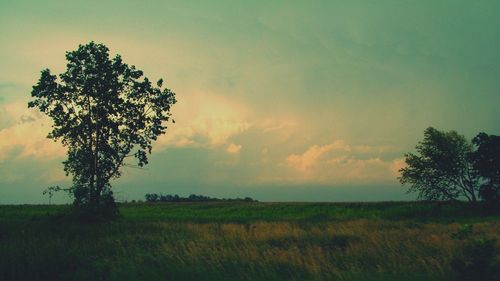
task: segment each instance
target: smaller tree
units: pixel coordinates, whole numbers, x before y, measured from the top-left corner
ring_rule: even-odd
[[[484,181],[481,185],[479,194],[482,199],[492,202],[500,202],[500,136],[489,135],[485,133],[479,133],[473,140],[473,144],[478,148],[472,155],[472,159],[474,167],[477,171]]]
[[[403,184],[410,184],[409,192],[417,192],[420,199],[433,200],[456,200],[463,197],[472,202],[476,202],[478,197],[479,185],[479,178],[472,164],[471,157],[473,150],[473,146],[463,135],[459,135],[456,131],[443,132],[429,126],[424,132],[424,139],[416,145],[417,154],[409,153],[405,154],[405,161],[407,166],[398,171],[402,174],[398,179]]]

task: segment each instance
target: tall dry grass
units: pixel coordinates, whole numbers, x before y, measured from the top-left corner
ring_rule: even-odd
[[[353,207],[331,205],[259,204],[254,207],[229,205],[187,205],[134,207],[138,212],[109,224],[85,224],[56,217],[46,219],[42,207],[30,206],[0,207],[0,280],[232,280],[416,280],[458,280],[462,275],[476,277],[471,270],[460,273],[453,265],[458,256],[470,264],[471,259],[462,256],[477,252],[466,250],[478,239],[485,242],[483,251],[494,239],[492,264],[500,265],[500,221],[494,216],[469,216],[459,219],[439,216],[434,220],[429,216],[419,217],[404,209],[404,204],[396,205],[397,211],[387,212],[384,206],[358,204]],[[245,218],[238,222],[230,222],[249,214],[253,217],[260,212],[272,214],[259,220]],[[366,208],[371,208],[389,217],[366,218]],[[276,210],[281,208],[290,219],[276,220]],[[293,211],[301,218],[308,212],[313,219],[293,219]],[[201,221],[195,216],[202,208],[206,218]],[[167,207],[168,211],[159,215],[153,212]],[[331,213],[332,218],[319,215],[326,211]],[[394,218],[401,211],[406,215],[401,218]],[[245,210],[240,217],[233,212]],[[187,219],[164,219],[165,216]]]
[[[359,219],[350,221],[313,224],[278,222],[261,222],[250,224],[223,223],[219,224],[201,223],[189,223],[181,226],[192,234],[191,239],[180,241],[166,241],[161,244],[162,251],[169,257],[186,267],[196,267],[201,265],[220,272],[237,264],[253,270],[270,270],[269,276],[273,275],[276,268],[283,268],[283,274],[290,274],[291,279],[296,274],[314,280],[348,280],[368,273],[383,276],[400,275],[409,278],[413,275],[431,276],[444,280],[452,274],[450,263],[464,245],[465,241],[452,238],[461,226],[457,223],[444,224],[439,223],[392,222],[388,221]],[[496,222],[476,223],[470,237],[482,237],[486,239],[498,238],[500,231],[500,223]],[[159,227],[170,228],[171,224],[163,223]],[[267,272],[259,272],[265,276]]]

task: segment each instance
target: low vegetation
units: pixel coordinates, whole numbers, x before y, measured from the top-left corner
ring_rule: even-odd
[[[70,206],[0,206],[0,280],[498,280],[500,264],[500,211],[457,202],[443,205],[425,202],[397,203],[280,203],[198,202],[193,203],[145,204],[123,204],[119,206],[121,217],[113,222],[83,224],[66,215]]]

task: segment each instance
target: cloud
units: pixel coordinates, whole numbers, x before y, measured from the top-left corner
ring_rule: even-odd
[[[261,128],[264,133],[275,132],[279,131],[290,132],[294,130],[298,125],[297,121],[291,118],[282,118],[278,120],[274,118],[263,119],[259,124],[260,129]]]
[[[250,122],[246,121],[246,115],[247,109],[243,104],[222,96],[201,93],[184,96],[179,103],[175,105],[173,115],[176,122],[167,131],[167,133],[159,138],[155,145],[156,149],[163,150],[170,147],[191,147],[212,148],[227,144],[230,138],[245,131],[251,127]]]
[[[363,145],[356,145],[352,147],[352,150],[357,153],[364,154],[374,154],[372,153],[378,154],[390,152],[393,152],[394,150],[395,149],[389,146],[381,146]]]
[[[230,154],[239,154],[241,150],[242,146],[243,145],[239,145],[233,143],[229,144],[225,151]]]
[[[406,167],[406,165],[405,158],[397,158],[392,161],[390,165],[390,169],[394,176],[399,176],[399,170],[405,167]]]
[[[310,146],[304,153],[292,154],[286,157],[285,165],[289,168],[287,176],[288,181],[326,184],[343,183],[354,183],[393,182],[397,176],[398,171],[404,163],[404,159],[383,160],[383,152],[379,152],[379,156],[367,157],[363,155],[367,153],[373,153],[381,150],[377,148],[368,146],[353,146],[348,144],[342,140],[338,140],[326,145],[316,145]]]
[[[45,138],[51,129],[51,123],[49,119],[43,116],[34,110],[28,109],[26,103],[18,101],[13,103],[5,104],[0,107],[0,111],[6,123],[1,125],[5,126],[0,128],[0,161],[5,159],[14,151],[16,157],[24,157],[45,158],[50,159],[64,156],[66,151],[61,144]]]
[[[305,171],[315,166],[322,156],[330,152],[335,151],[349,151],[351,150],[350,146],[346,144],[343,140],[338,140],[333,143],[324,146],[314,145],[301,154],[292,154],[287,157],[287,161],[289,165],[301,171]]]

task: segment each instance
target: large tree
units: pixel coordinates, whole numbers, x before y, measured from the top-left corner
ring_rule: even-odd
[[[163,87],[163,79],[158,80],[155,85],[144,75],[142,71],[124,63],[119,55],[110,58],[108,48],[104,45],[91,42],[85,45],[80,45],[77,50],[66,53],[67,67],[66,71],[58,76],[52,75],[49,69],[42,70],[40,79],[31,92],[33,99],[27,106],[37,108],[53,120],[53,128],[47,137],[62,143],[67,149],[67,159],[63,162],[65,172],[73,177],[73,186],[69,189],[74,198],[74,204],[79,207],[96,209],[114,207],[114,200],[111,189],[110,180],[121,176],[121,169],[126,163],[127,158],[134,157],[138,166],[142,167],[148,163],[148,155],[152,149],[152,143],[160,135],[165,133],[167,128],[166,124],[171,118],[170,107],[176,102],[175,95],[170,89]]]
[[[465,198],[472,202],[477,201],[479,188],[479,177],[472,164],[471,157],[473,150],[473,146],[463,135],[459,135],[456,131],[443,132],[429,126],[424,133],[424,139],[416,145],[417,154],[409,153],[405,154],[406,167],[400,169],[401,176],[398,178],[402,184],[410,184],[408,192],[417,192],[420,199],[430,200],[456,200],[461,198]]]
[[[472,159],[474,167],[482,178],[483,181],[480,190],[480,195],[482,199],[492,202],[500,202],[500,136],[490,135],[483,133],[479,133],[472,141],[477,148],[472,155]]]

